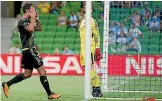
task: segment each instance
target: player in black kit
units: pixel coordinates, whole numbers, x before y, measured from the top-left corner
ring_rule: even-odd
[[[56,99],[60,98],[62,96],[61,94],[57,94],[51,91],[50,89],[48,80],[46,75],[46,71],[43,66],[43,62],[41,57],[40,59],[38,52],[37,53],[35,46],[36,48],[34,41],[34,32],[37,31],[41,31],[42,29],[42,27],[38,18],[38,15],[36,10],[33,4],[31,3],[25,3],[23,6],[23,13],[24,13],[22,18],[18,21],[18,23],[17,27],[19,32],[22,45],[22,66],[25,70],[24,73],[16,75],[16,76],[7,82],[3,82],[2,85],[5,96],[8,97],[8,91],[10,86],[31,77],[33,69],[34,68],[37,70],[40,75],[40,81],[42,84],[48,96],[48,98],[49,100]]]

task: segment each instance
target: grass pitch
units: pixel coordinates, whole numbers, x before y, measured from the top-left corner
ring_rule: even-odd
[[[34,76],[17,84],[12,86],[9,90],[9,98],[6,98],[3,93],[1,88],[1,101],[49,101],[47,98],[47,96],[40,82],[39,77],[40,76]],[[59,99],[56,101],[83,101],[84,95],[84,77],[82,76],[48,76],[49,81],[51,88],[54,92],[63,94],[63,96]],[[136,95],[136,93],[116,93],[106,93],[105,92],[104,97],[111,97],[115,95],[120,95],[120,97],[138,97],[143,94],[143,96],[148,94],[142,93],[137,93],[138,95]],[[14,76],[2,76],[1,81],[6,81],[12,78]],[[97,99],[93,99],[89,101],[116,101],[114,100],[109,100],[103,99],[105,100]],[[160,98],[162,98],[162,93],[159,93],[157,96]],[[160,88],[160,86],[156,88],[162,90],[162,85]],[[161,85],[161,79],[157,80]],[[126,83],[129,85],[132,84],[131,80],[130,83]],[[120,86],[116,88],[124,88],[122,87],[124,86],[120,87]],[[123,100],[115,100],[118,101],[125,101]],[[138,80],[139,79],[135,80],[138,81]],[[133,84],[135,84],[134,81]],[[152,82],[155,83],[157,82]],[[114,78],[113,80],[115,80]],[[156,95],[155,93],[154,95]],[[132,99],[131,101],[133,101]]]

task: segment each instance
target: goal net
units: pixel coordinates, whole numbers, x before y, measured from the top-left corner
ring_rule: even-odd
[[[100,69],[102,85],[102,91],[104,95],[101,99],[129,100],[133,101],[136,100],[142,100],[154,99],[162,101],[162,34],[160,31],[160,19],[161,12],[158,12],[162,4],[161,2],[155,1],[142,2],[140,1],[129,1],[125,2],[117,1],[110,1],[100,2],[94,1],[96,2],[92,2],[93,12],[92,16],[96,19],[99,25],[100,30],[101,42],[101,47],[103,58],[100,62]],[[151,26],[155,21],[159,24],[157,28]],[[160,15],[156,15],[157,12]]]

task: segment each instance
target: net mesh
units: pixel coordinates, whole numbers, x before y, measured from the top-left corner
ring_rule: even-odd
[[[93,12],[92,16],[96,19],[99,25],[100,30],[101,44],[101,49],[103,53],[103,58],[101,62],[101,71],[102,75],[101,78],[104,94],[104,98],[111,98],[115,99],[119,98],[134,100],[140,100],[143,98],[154,98],[162,100],[162,41],[162,34],[160,30],[160,22],[161,14],[160,7],[162,4],[160,1],[153,1],[145,2],[135,1],[127,2],[111,1],[107,9],[104,9],[104,2],[99,2],[95,1],[93,4]],[[151,27],[155,19],[157,22],[157,28]],[[133,25],[139,30],[133,30]],[[110,18],[108,19],[104,19],[104,15],[105,16]],[[105,11],[109,8],[109,12]],[[159,10],[159,14],[155,15]],[[108,27],[105,30],[104,27]],[[108,46],[108,52],[106,50]],[[106,22],[105,20],[110,20]],[[108,55],[108,60],[107,58]],[[156,19],[155,18],[156,15]]]

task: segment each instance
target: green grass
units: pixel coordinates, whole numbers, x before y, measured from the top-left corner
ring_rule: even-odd
[[[2,101],[48,101],[47,96],[39,80],[39,78],[38,76],[34,76],[26,80],[22,81],[22,82],[12,86],[9,90],[9,98],[7,98],[2,94]],[[84,84],[83,80],[84,78],[80,76],[81,77],[69,76],[48,76],[51,88],[54,92],[63,94],[62,98],[58,100],[61,101],[79,101],[83,99],[83,95],[84,93],[83,89],[84,85],[82,84]],[[11,76],[3,76],[2,79],[2,81],[4,81],[8,80],[13,77]]]
[[[58,100],[56,101],[79,101],[83,100],[84,96],[84,77],[82,76],[48,76],[49,81],[50,83],[51,89],[57,93],[60,93],[64,95]],[[9,98],[6,98],[3,94],[2,92],[1,97],[1,101],[48,101],[47,96],[39,80],[39,78],[38,76],[34,76],[22,82],[12,86],[9,90]],[[127,77],[111,77],[109,78],[110,86],[118,85],[117,86],[117,87],[112,89],[119,90],[123,90],[121,89],[130,90],[134,90],[132,89],[140,90],[151,89],[146,85],[152,85],[152,89],[158,90],[162,91],[162,86],[160,86],[162,83],[162,78],[160,77],[151,77],[153,78],[146,77],[142,77],[134,79],[135,78]],[[141,92],[135,93],[119,93],[114,92],[110,93],[104,93],[104,97],[126,97],[130,97],[141,98],[145,96],[148,97],[148,96],[162,98],[162,93],[157,94],[159,95],[152,93],[153,94],[147,93],[139,93]],[[1,81],[6,81],[13,77],[14,76],[2,76]],[[89,101],[105,101],[100,99],[93,99]],[[106,101],[115,101],[117,100],[106,100]],[[123,85],[123,81],[125,80],[125,85]],[[148,81],[152,81],[151,83]],[[156,84],[157,86],[157,87],[155,86]],[[119,81],[120,78],[120,83]]]

